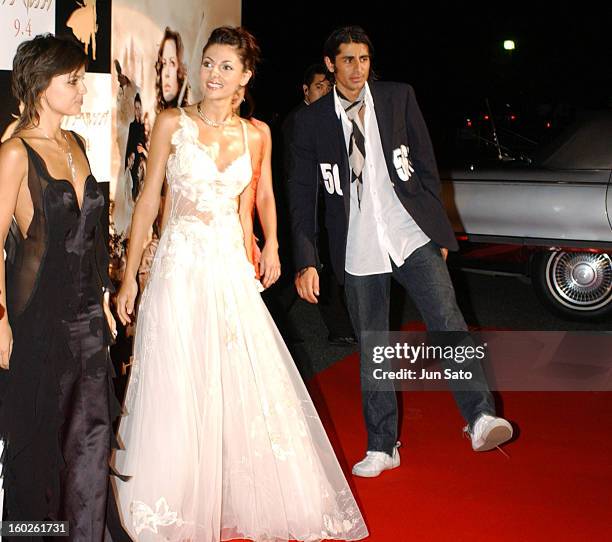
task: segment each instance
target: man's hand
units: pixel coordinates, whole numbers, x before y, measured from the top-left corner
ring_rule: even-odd
[[[318,302],[317,298],[320,294],[319,285],[319,276],[315,267],[308,267],[301,270],[296,274],[295,285],[299,296],[310,303],[317,304]]]
[[[448,260],[447,259],[448,253],[448,249],[443,247],[441,249],[440,247],[441,254],[444,261]]]

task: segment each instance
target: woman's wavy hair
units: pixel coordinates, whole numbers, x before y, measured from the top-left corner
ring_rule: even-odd
[[[256,72],[256,68],[260,61],[261,55],[261,50],[254,36],[243,27],[235,27],[223,26],[213,30],[209,38],[202,51],[202,59],[210,46],[215,44],[222,45],[228,45],[236,49],[236,51],[245,69],[251,71],[252,75],[249,83],[253,80]]]
[[[180,34],[166,26],[159,48],[155,67],[156,71],[156,112],[158,113],[166,109],[181,106],[187,105],[189,97],[189,85],[187,85],[186,91],[180,104],[177,102],[179,97],[184,83],[187,78],[187,69],[183,60],[184,48]],[[163,96],[162,69],[162,58],[165,42],[169,40],[174,41],[176,46],[177,62],[177,70],[178,92],[177,97],[170,102],[166,102]]]

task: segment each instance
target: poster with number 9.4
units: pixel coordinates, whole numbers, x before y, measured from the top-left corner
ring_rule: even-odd
[[[11,70],[13,58],[19,43],[30,39],[39,34],[48,32],[55,33],[55,8],[56,0],[0,0],[0,35],[2,35],[2,46],[0,50],[0,70]]]

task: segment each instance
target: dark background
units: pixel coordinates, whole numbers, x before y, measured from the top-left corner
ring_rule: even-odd
[[[283,116],[301,99],[301,81],[304,68],[322,58],[322,47],[326,37],[334,28],[348,24],[359,24],[366,30],[374,44],[374,67],[380,79],[408,82],[414,87],[438,151],[445,151],[452,141],[457,129],[466,118],[486,112],[485,97],[489,98],[495,117],[509,110],[517,114],[516,130],[539,139],[544,121],[554,120],[553,128],[558,128],[583,110],[612,107],[612,19],[604,6],[573,2],[569,4],[493,2],[479,6],[461,2],[450,6],[445,2],[342,2],[330,0],[301,3],[244,0],[242,4],[242,24],[256,36],[262,49],[263,60],[252,89],[256,104],[255,116],[273,123],[276,116]],[[515,39],[517,49],[511,53],[502,49],[504,39]]]

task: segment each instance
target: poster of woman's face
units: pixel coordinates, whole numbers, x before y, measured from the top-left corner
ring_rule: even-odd
[[[180,34],[167,27],[161,44],[156,65],[157,78],[156,82],[158,102],[158,111],[171,107],[175,107],[178,102],[178,97],[186,78],[186,70],[183,58],[184,51]],[[185,92],[181,105],[188,102],[187,92]]]
[[[161,79],[163,99],[168,103],[177,98],[179,89],[178,74],[178,65],[181,60],[177,55],[177,48],[175,39],[166,39],[163,44],[161,59]]]

